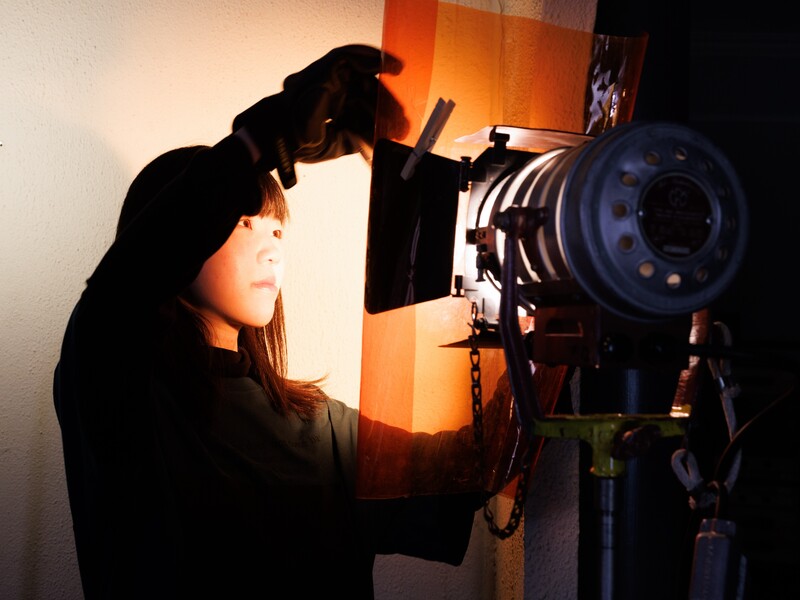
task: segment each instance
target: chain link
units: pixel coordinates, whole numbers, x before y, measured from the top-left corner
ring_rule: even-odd
[[[485,327],[485,323],[479,315],[476,303],[472,302],[472,308],[471,335],[469,336],[470,348],[472,407],[474,440],[476,449],[477,465],[482,489],[486,489],[483,420],[482,389],[480,367],[480,353],[478,343],[479,331]],[[527,494],[529,473],[534,444],[530,443],[525,451],[514,497],[514,504],[510,513],[508,523],[502,528],[496,523],[494,515],[489,506],[489,499],[484,503],[483,512],[490,531],[498,538],[505,539],[513,535],[521,523]]]

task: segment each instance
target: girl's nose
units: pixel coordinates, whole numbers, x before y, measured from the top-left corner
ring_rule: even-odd
[[[280,240],[271,235],[268,235],[259,250],[258,257],[259,262],[263,262],[266,261],[276,263],[282,261],[282,249]]]

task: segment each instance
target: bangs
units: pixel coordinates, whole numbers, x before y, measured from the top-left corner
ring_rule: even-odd
[[[262,207],[259,216],[265,217],[271,216],[286,224],[289,219],[289,211],[287,203],[281,187],[273,176],[268,172],[260,174],[259,183],[263,199]]]

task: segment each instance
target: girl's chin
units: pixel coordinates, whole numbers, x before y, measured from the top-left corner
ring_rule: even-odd
[[[259,319],[254,319],[249,325],[256,328],[266,327],[271,321],[273,317],[274,313],[272,313],[267,316],[257,318]]]

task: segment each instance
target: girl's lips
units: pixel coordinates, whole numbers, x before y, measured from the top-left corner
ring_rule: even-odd
[[[264,280],[253,283],[253,285],[258,289],[265,289],[271,291],[277,292],[277,288],[278,289],[273,280]]]

